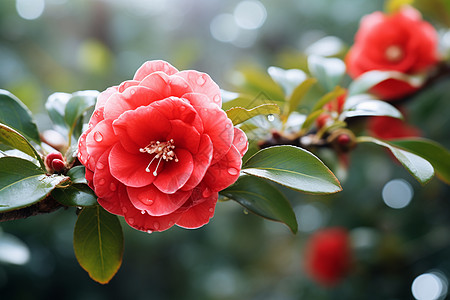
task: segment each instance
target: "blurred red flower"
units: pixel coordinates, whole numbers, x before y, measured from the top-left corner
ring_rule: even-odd
[[[368,120],[368,129],[371,135],[377,138],[388,140],[391,139],[411,137],[418,137],[422,135],[420,130],[415,127],[410,125],[403,120],[386,116],[378,116],[372,117]]]
[[[175,225],[187,228],[196,228],[206,224],[213,215],[218,196],[218,192],[235,182],[239,175],[243,157],[248,145],[246,136],[240,129],[234,128],[232,122],[221,108],[221,99],[219,87],[207,74],[194,71],[179,71],[167,62],[161,61],[148,61],[137,70],[134,79],[108,89],[100,94],[87,131],[80,136],[78,158],[82,164],[86,166],[86,178],[98,197],[98,203],[111,213],[124,216],[129,225],[139,230],[148,231],[163,231]]]
[[[351,261],[351,252],[349,235],[347,229],[336,227],[334,228],[328,228],[315,232],[310,238],[307,243],[305,251],[305,270],[309,276],[323,286],[330,287],[336,285],[349,272]]]
[[[355,42],[346,56],[346,62],[349,74],[353,79],[368,71],[374,70],[389,71],[396,71],[410,75],[426,71],[439,61],[437,49],[438,43],[438,36],[436,30],[428,23],[422,20],[420,12],[409,6],[405,6],[399,11],[391,15],[380,12],[375,12],[362,18],[359,28],[355,36]],[[383,99],[392,100],[407,96],[418,89],[404,81],[393,79],[388,79],[375,86],[372,91]]]

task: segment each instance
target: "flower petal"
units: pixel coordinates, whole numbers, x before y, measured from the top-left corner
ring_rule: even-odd
[[[183,186],[187,182],[193,171],[194,164],[192,156],[190,152],[186,150],[182,149],[175,149],[175,152],[178,158],[179,162],[171,161],[165,163],[163,169],[162,167],[158,168],[158,174],[155,179],[153,183],[159,190],[165,193],[173,194]]]
[[[230,149],[226,155],[218,162],[210,167],[205,175],[203,182],[211,191],[216,192],[224,189],[232,184],[236,181],[239,176],[240,171],[242,163],[242,159],[241,155],[233,144]]]
[[[214,82],[208,74],[196,71],[190,70],[185,71],[181,71],[176,75],[183,78],[187,81],[194,92],[206,95],[209,99],[209,103],[213,103],[221,107],[222,103],[221,97],[220,90],[219,86]]]
[[[165,98],[172,96],[179,97],[183,96],[186,93],[190,93],[193,91],[189,84],[183,78],[176,75],[170,76],[162,72],[156,72],[151,74],[146,77],[141,81],[140,86],[144,86],[149,88],[153,90],[158,93]]]
[[[171,75],[177,73],[178,71],[177,69],[167,62],[160,60],[151,60],[153,61],[148,61],[143,64],[136,72],[134,76],[134,80],[141,81],[147,76],[155,72],[160,71],[166,73],[167,75]]]
[[[191,207],[183,212],[180,219],[175,223],[181,227],[191,229],[198,228],[208,223],[211,218],[213,217],[218,196],[218,193],[213,193],[202,202],[197,205]]]
[[[248,149],[248,142],[247,137],[244,132],[240,129],[235,127],[234,129],[234,133],[233,144],[239,152],[241,155],[242,158]]]
[[[174,139],[174,145],[178,148],[182,148],[187,150],[192,153],[197,153],[199,145],[200,139],[200,135],[196,129],[192,126],[188,125],[180,120],[171,120],[170,122],[172,130],[167,136],[167,140]]]
[[[148,186],[137,188],[128,187],[127,190],[129,198],[133,205],[138,209],[147,211],[148,214],[152,216],[159,216],[171,214],[183,205],[193,192],[191,191],[178,191],[173,194],[169,194],[161,192],[160,190],[153,185],[148,185]]]
[[[132,80],[128,80],[121,83],[118,88],[118,92],[123,93],[128,87],[135,86],[139,85],[140,81]]]
[[[95,106],[95,110],[99,109],[99,108],[103,107],[112,94],[117,93],[118,91],[118,86],[114,86],[108,88],[104,91],[100,93],[97,97],[97,101]]]
[[[145,87],[139,86],[132,86],[127,89],[122,93],[117,93],[112,95],[105,106],[105,119],[108,119],[112,121],[118,118],[122,114],[127,111],[136,109],[141,106],[146,106],[158,100],[164,99],[161,95],[150,89]]]
[[[101,155],[114,144],[117,142],[117,138],[113,131],[111,122],[104,120],[95,125],[86,137],[86,145],[88,154],[92,156],[97,161]]]
[[[116,143],[112,148],[109,154],[109,168],[112,175],[119,181],[127,186],[134,187],[141,187],[150,184],[154,181],[155,177],[152,172],[154,171],[155,163],[150,166],[150,172],[146,172],[147,165],[151,162],[152,156],[145,153],[139,153],[133,154],[124,149],[124,148],[120,143]]]
[[[206,172],[210,165],[212,159],[213,147],[211,140],[208,135],[202,135],[201,138],[197,154],[193,155],[193,162],[194,164],[193,171],[189,179],[186,183],[182,188],[182,190],[189,190],[195,188],[202,180]]]
[[[112,199],[117,198],[117,194],[118,186],[122,184],[115,178],[111,175],[109,167],[108,168],[109,162],[109,156],[111,148],[102,154],[97,161],[95,165],[95,171],[93,175],[93,182],[94,190],[96,194],[99,198]]]

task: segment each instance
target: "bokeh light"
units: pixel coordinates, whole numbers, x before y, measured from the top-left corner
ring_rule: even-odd
[[[250,29],[248,30],[256,29],[260,28],[264,23],[267,16],[267,12],[264,6],[261,2],[257,1],[252,1],[243,1],[238,4],[235,9],[233,14],[236,22],[238,26],[244,29]]]
[[[23,18],[28,20],[32,20],[36,19],[40,17],[44,11],[45,7],[45,1],[43,0],[16,0],[16,8],[19,15]]]
[[[431,272],[422,274],[415,278],[412,284],[411,289],[413,295],[416,300],[436,300],[443,299],[447,296],[448,288],[448,283],[446,277],[440,272]]]
[[[402,179],[395,179],[390,181],[383,187],[382,194],[382,198],[386,205],[392,208],[396,209],[400,209],[406,207],[411,201],[414,193],[413,189],[410,184],[406,181]]]

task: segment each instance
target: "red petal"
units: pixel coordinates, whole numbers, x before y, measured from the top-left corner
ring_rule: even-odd
[[[170,123],[172,128],[171,132],[167,135],[167,140],[173,139],[177,150],[179,148],[185,149],[192,153],[197,153],[199,145],[200,139],[200,135],[196,129],[192,126],[185,123],[180,120],[171,120]]]
[[[221,98],[220,89],[218,85],[212,80],[208,74],[196,71],[190,70],[185,71],[181,71],[176,75],[183,78],[187,81],[194,92],[206,95],[209,99],[209,103],[213,103],[221,107],[222,102]]]
[[[173,194],[169,194],[161,192],[160,190],[153,185],[149,185],[144,187],[138,188],[134,188],[128,187],[127,190],[129,198],[133,205],[138,209],[142,210],[146,210],[149,215],[154,216],[159,216],[171,214],[183,205],[193,192],[191,191],[178,191]]]
[[[171,130],[171,126],[169,121],[166,116],[157,109],[155,109],[151,106],[143,106],[131,111],[128,111],[122,114],[118,119],[113,122],[113,128],[118,138],[127,151],[132,152],[139,152],[139,148],[143,148],[153,141],[165,142],[165,140]]]
[[[153,184],[162,192],[171,194],[176,192],[178,190],[187,182],[193,171],[194,164],[192,156],[190,152],[186,150],[182,149],[175,149],[175,152],[178,158],[179,162],[172,161],[166,162],[163,168],[160,166],[158,169],[158,174]]]
[[[239,176],[240,171],[242,163],[241,155],[234,145],[232,145],[228,153],[218,162],[210,167],[205,175],[203,182],[211,191],[217,192],[224,189],[232,184],[236,181]]]
[[[118,91],[121,93],[127,89],[127,88],[132,86],[136,86],[141,82],[139,81],[133,80],[130,80],[122,82],[118,88]]]
[[[242,158],[243,155],[244,157],[244,155],[248,149],[248,142],[247,137],[244,132],[240,129],[235,127],[234,129],[234,133],[233,144],[239,152]]]
[[[119,142],[113,146],[109,155],[109,168],[112,175],[118,180],[127,186],[134,187],[141,187],[150,184],[154,181],[155,177],[152,173],[156,165],[154,162],[151,166],[150,172],[146,172],[146,168],[153,156],[146,153],[139,153],[133,154],[125,150],[121,144]]]
[[[147,76],[155,72],[160,71],[164,72],[168,75],[170,75],[174,74],[178,72],[178,70],[170,64],[164,61],[160,60],[154,60],[152,61],[148,61],[143,64],[136,72],[134,76],[134,80],[141,81]]]
[[[182,78],[176,75],[169,76],[164,73],[160,72],[156,72],[151,74],[146,77],[141,81],[140,85],[147,87],[155,91],[160,94],[164,99],[171,96],[180,97],[187,93],[191,93],[192,90],[188,83]]]
[[[93,175],[93,184],[96,195],[100,198],[104,198],[108,199],[113,198],[117,198],[117,192],[118,188],[121,183],[111,175],[109,167],[109,163],[108,159],[111,149],[108,149],[108,151],[105,151],[103,155],[100,156],[95,165],[95,171]]]
[[[213,217],[215,208],[217,202],[218,194],[214,193],[211,195],[198,205],[190,207],[187,211],[183,212],[181,217],[176,223],[178,226],[190,229],[198,228],[208,223],[211,218]]]
[[[97,96],[97,100],[95,108],[96,110],[104,106],[105,104],[112,94],[118,92],[118,86],[112,86],[114,87],[109,87],[109,88],[102,92]]]
[[[193,171],[189,179],[186,183],[182,188],[182,190],[190,190],[197,186],[202,180],[206,172],[210,165],[212,159],[213,147],[211,140],[208,135],[202,135],[200,142],[199,148],[197,154],[193,155],[194,162],[194,166]]]
[[[161,95],[150,89],[145,87],[139,86],[134,86],[127,89],[122,93],[117,93],[112,95],[108,102],[105,106],[105,119],[108,119],[112,121],[118,118],[122,114],[127,111],[136,109],[141,106],[147,106],[155,101],[163,99]]]
[[[112,125],[110,121],[103,120],[94,127],[92,129],[86,137],[86,145],[88,153],[97,161],[101,155],[114,144],[117,142],[117,138],[114,133],[112,129]]]

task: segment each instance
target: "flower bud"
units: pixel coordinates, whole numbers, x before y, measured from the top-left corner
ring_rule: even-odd
[[[52,152],[45,157],[45,164],[49,172],[53,173],[57,172],[56,173],[60,172],[65,169],[65,161],[61,153],[59,152]]]

